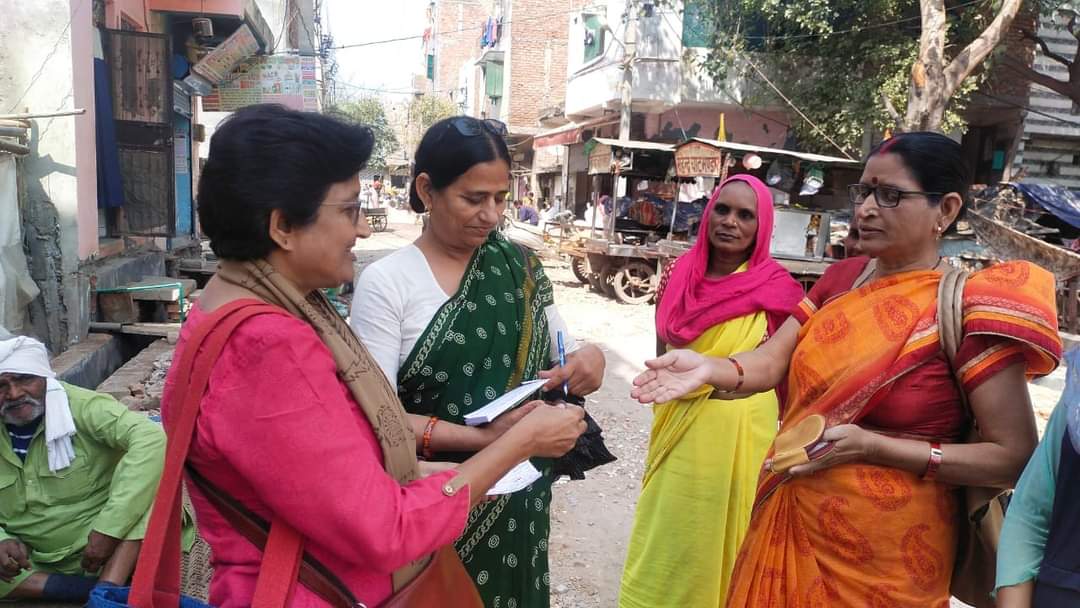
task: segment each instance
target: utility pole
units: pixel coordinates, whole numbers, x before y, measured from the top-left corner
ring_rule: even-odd
[[[623,77],[621,85],[621,109],[619,127],[619,140],[629,140],[631,129],[633,77],[633,67],[636,57],[637,19],[637,12],[634,0],[626,0],[626,7],[624,17],[623,49],[624,53],[623,68]]]

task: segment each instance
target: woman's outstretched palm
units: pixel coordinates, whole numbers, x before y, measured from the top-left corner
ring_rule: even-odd
[[[709,381],[710,365],[708,358],[694,351],[681,349],[671,351],[658,358],[646,361],[647,370],[635,378],[631,396],[642,403],[660,403],[677,399],[697,389]]]

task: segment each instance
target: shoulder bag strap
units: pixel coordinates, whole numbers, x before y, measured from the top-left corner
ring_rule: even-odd
[[[178,362],[174,400],[181,405],[177,411],[171,412],[166,423],[169,433],[164,467],[138,560],[128,603],[134,608],[174,608],[180,601],[180,579],[181,485],[184,465],[193,437],[199,409],[214,365],[233,331],[246,319],[259,314],[283,314],[280,308],[254,300],[237,300],[217,309],[192,333]],[[302,539],[286,526],[274,526],[273,537],[261,567],[279,573],[296,570]],[[266,604],[252,604],[261,608],[286,605],[289,588],[285,588],[283,597],[271,599],[265,590],[262,596],[274,601]],[[259,585],[264,585],[264,577],[260,576]],[[282,594],[280,585],[274,593]]]
[[[949,265],[944,272],[938,286],[938,329],[941,346],[949,366],[957,383],[962,405],[969,415],[971,415],[970,407],[966,394],[958,376],[955,361],[963,336],[963,310],[962,303],[964,287],[968,276],[966,271]]]
[[[188,477],[229,523],[234,529],[259,549],[269,555],[271,549],[267,548],[273,539],[274,531],[281,527],[281,523],[277,522],[272,526],[237,500],[210,482],[189,465],[186,469]],[[299,566],[299,570],[289,580],[298,580],[302,584],[325,601],[336,608],[355,608],[363,606],[345,584],[323,564],[304,550]],[[268,576],[265,558],[260,573],[260,581],[265,571]]]

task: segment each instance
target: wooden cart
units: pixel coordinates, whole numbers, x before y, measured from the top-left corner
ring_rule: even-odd
[[[627,304],[649,303],[654,298],[658,281],[658,264],[661,256],[654,241],[659,239],[654,231],[619,228],[613,218],[605,226],[597,227],[594,215],[588,237],[560,244],[560,251],[571,257],[575,275],[595,290]],[[595,138],[596,144],[589,156],[589,175],[611,174],[618,178],[642,179],[670,186],[673,194],[678,190],[671,182],[668,174],[674,157],[675,146],[663,143]],[[613,207],[617,208],[616,192],[610,192]]]

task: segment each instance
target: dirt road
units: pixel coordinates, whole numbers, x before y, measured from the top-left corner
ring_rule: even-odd
[[[588,478],[582,482],[557,481],[552,508],[552,532],[550,542],[552,601],[553,608],[607,608],[616,606],[621,574],[648,443],[651,411],[628,398],[631,381],[654,351],[653,310],[651,306],[627,306],[593,293],[579,283],[565,264],[547,264],[548,275],[554,283],[556,303],[574,335],[599,345],[607,356],[607,372],[604,387],[589,398],[587,407],[603,428],[608,448],[619,458],[617,462],[587,474]],[[420,231],[407,213],[392,211],[390,230],[357,244],[358,268],[414,240]],[[1062,371],[1040,385],[1031,387],[1041,430],[1061,391]]]

